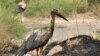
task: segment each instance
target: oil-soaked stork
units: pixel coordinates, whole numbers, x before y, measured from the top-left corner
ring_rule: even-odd
[[[24,19],[22,13],[26,10],[27,4],[27,0],[21,0],[17,5],[17,6],[14,12],[14,15],[16,16],[20,15],[19,16],[22,18],[18,20],[21,22],[24,22],[25,18]]]
[[[15,11],[15,15],[16,15],[25,11],[26,7],[26,1],[24,0],[20,0],[22,1],[18,3],[17,6],[16,10]]]
[[[58,12],[58,10],[54,9],[51,11],[51,18],[52,16],[51,22],[49,27],[43,28],[36,32],[32,32],[29,36],[29,37],[20,47],[17,51],[15,55],[16,56],[22,56],[28,52],[35,49],[37,50],[37,56],[38,56],[38,50],[40,47],[40,54],[42,51],[43,45],[44,47],[52,36],[53,34],[55,21],[55,17],[56,15],[62,18],[67,21],[68,21],[65,17]]]

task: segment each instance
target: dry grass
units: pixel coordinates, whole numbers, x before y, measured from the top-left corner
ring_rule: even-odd
[[[6,27],[3,25],[2,26],[0,22],[0,43],[7,41],[9,41],[10,37],[10,36],[7,31]]]
[[[8,33],[6,28],[3,24],[2,26],[0,22],[0,55],[2,53],[6,53],[11,51],[12,49],[16,47],[15,45],[11,43],[11,37],[9,33]]]
[[[0,25],[0,54],[5,48],[5,46],[7,46],[10,39],[6,30],[4,26],[2,25]]]

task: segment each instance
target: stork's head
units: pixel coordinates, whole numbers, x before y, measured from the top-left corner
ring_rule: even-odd
[[[60,14],[57,9],[53,9],[51,12],[51,14],[54,18],[55,16],[55,15],[62,18],[63,19],[67,21],[68,21],[62,14],[61,16],[61,12]]]
[[[16,15],[25,11],[26,7],[26,5],[25,0],[23,0],[21,1],[17,4],[15,11],[14,12],[15,16]]]

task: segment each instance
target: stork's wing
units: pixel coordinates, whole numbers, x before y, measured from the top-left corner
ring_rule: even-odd
[[[46,42],[44,41],[43,43],[42,38],[43,40],[42,36],[43,38],[46,34],[47,36],[47,31],[46,30],[42,30],[40,31],[39,31],[35,33],[33,32],[35,34],[31,34],[28,39],[24,42],[25,46],[24,44],[24,49],[28,51],[35,49],[41,46]]]
[[[34,41],[37,35],[37,33],[33,31],[29,32],[31,34],[28,34],[27,38],[29,38],[25,40],[16,52],[15,55],[16,56],[21,56],[26,53],[28,52],[28,46],[30,48],[32,44],[32,41]]]
[[[42,38],[46,36],[45,35],[49,34],[47,32],[49,31],[45,30],[41,29],[43,30],[39,30],[36,34],[35,36],[34,34],[34,38],[31,38],[31,37],[27,40],[26,44],[27,42],[26,47],[28,49],[33,49],[38,47],[42,45],[44,44],[42,43],[46,42],[42,40],[45,38]]]
[[[32,30],[28,32],[27,33],[25,37],[25,41],[29,39],[29,38],[34,39],[36,38],[37,32],[35,32]]]

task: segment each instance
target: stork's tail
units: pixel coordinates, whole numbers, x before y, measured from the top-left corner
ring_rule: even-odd
[[[20,50],[19,48],[15,54],[15,56],[24,56],[25,52],[24,49],[20,48]]]
[[[20,48],[16,51],[15,56],[24,56],[24,55],[26,52],[25,46],[25,42],[19,47]]]

